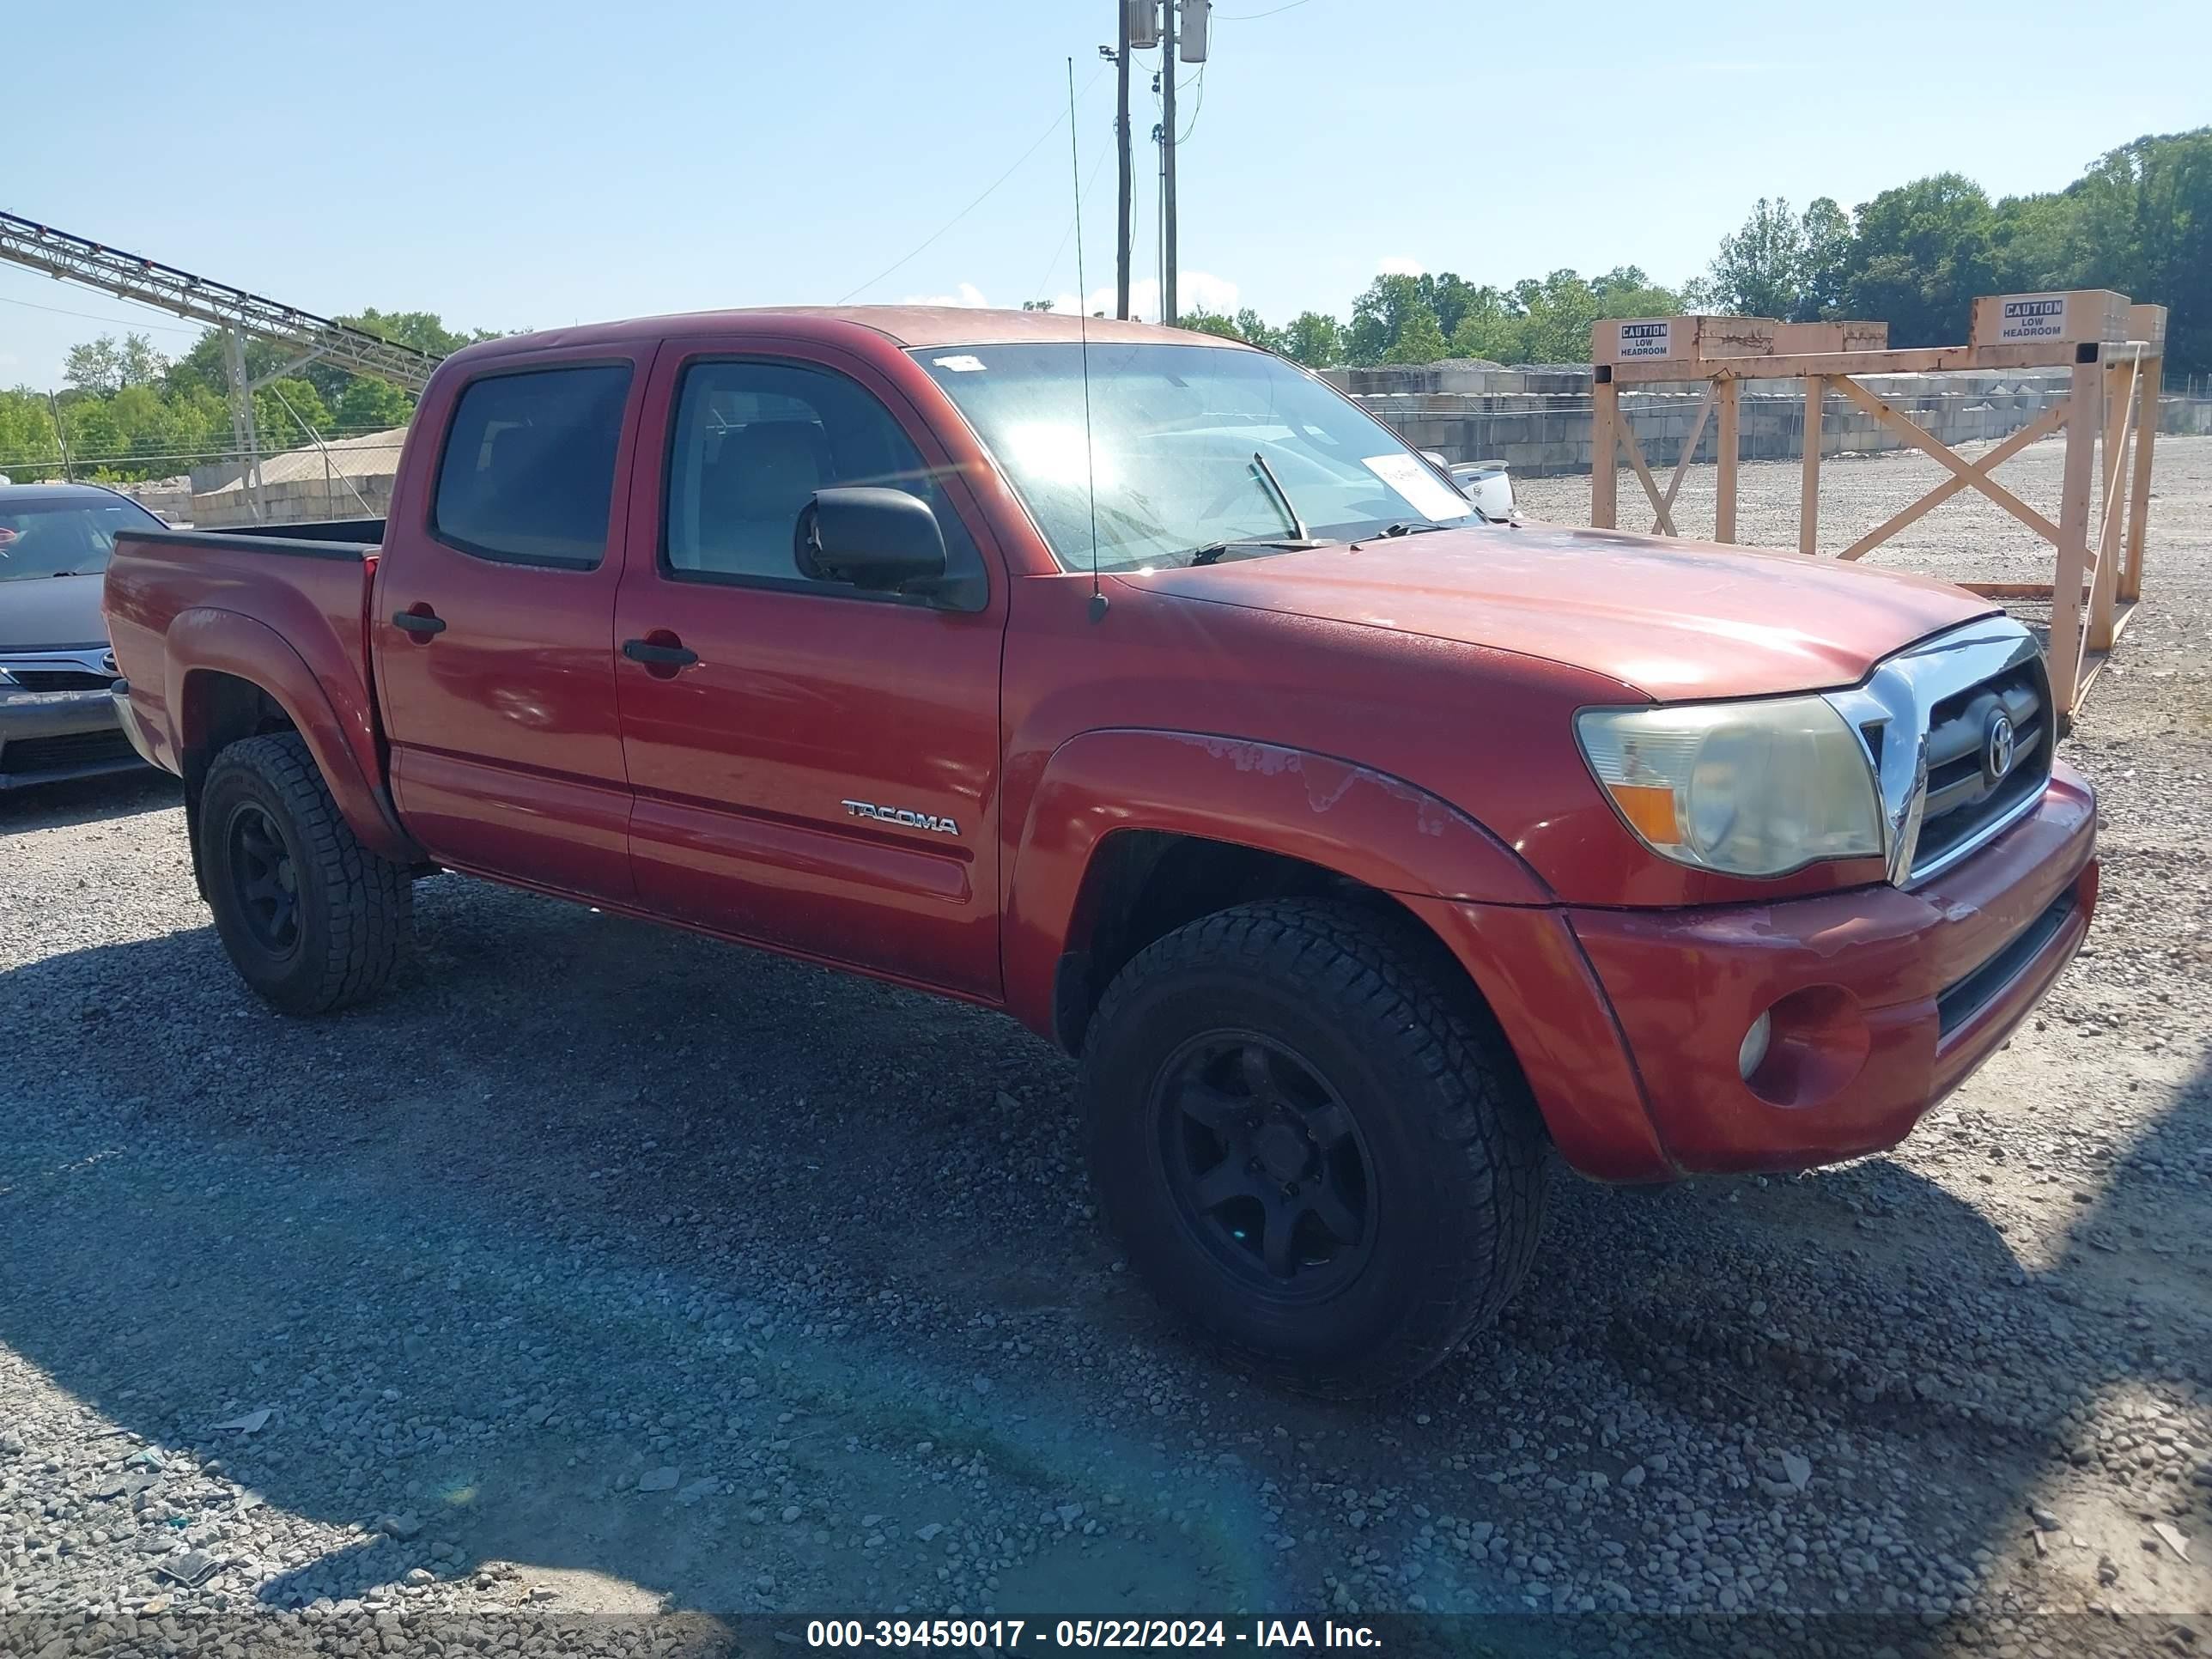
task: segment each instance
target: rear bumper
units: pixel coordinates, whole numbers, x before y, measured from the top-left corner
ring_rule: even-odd
[[[129,683],[119,679],[108,693],[113,719],[131,748],[146,764],[163,769],[173,769],[164,759],[149,726],[132,703]]]
[[[1776,903],[1658,911],[1583,910],[1525,912],[1509,921],[1482,907],[1457,906],[1458,937],[1430,912],[1491,999],[1565,1158],[1584,1172],[1613,1180],[1656,1180],[1683,1173],[1799,1169],[1889,1148],[2007,1040],[2069,962],[2089,928],[2098,896],[2094,798],[2085,781],[2062,765],[2033,812],[1961,864],[1915,891],[1883,885]],[[1486,975],[1501,925],[1543,935],[1525,981],[1501,1000]],[[1773,1030],[1766,1060],[1745,1078],[1738,1060],[1746,1034],[1762,1012]]]
[[[0,790],[134,769],[142,763],[118,730],[114,704],[106,690],[37,692],[0,686]]]

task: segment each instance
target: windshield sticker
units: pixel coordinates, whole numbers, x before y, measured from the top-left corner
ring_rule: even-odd
[[[1412,454],[1401,453],[1364,458],[1363,464],[1410,504],[1417,511],[1434,522],[1471,516],[1473,505]]]
[[[981,372],[987,368],[981,359],[973,355],[963,354],[935,358],[932,360],[935,366],[956,373]]]

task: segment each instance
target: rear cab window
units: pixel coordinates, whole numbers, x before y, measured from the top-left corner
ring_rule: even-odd
[[[578,570],[595,569],[604,560],[608,541],[616,462],[632,369],[624,362],[492,373],[464,387],[448,424],[432,510],[432,531],[438,540],[465,553],[495,562]]]

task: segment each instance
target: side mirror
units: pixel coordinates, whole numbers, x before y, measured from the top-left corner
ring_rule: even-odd
[[[834,487],[817,490],[799,519],[797,556],[801,571],[817,580],[845,582],[864,590],[878,592],[927,591],[946,578],[947,554],[942,530],[929,504],[899,489],[877,487]]]

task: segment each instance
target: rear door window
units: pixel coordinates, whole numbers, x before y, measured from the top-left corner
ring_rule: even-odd
[[[568,367],[486,376],[464,389],[448,428],[434,506],[434,530],[439,539],[465,552],[498,562],[583,570],[602,562],[608,538],[615,466],[631,370],[622,364]]]

